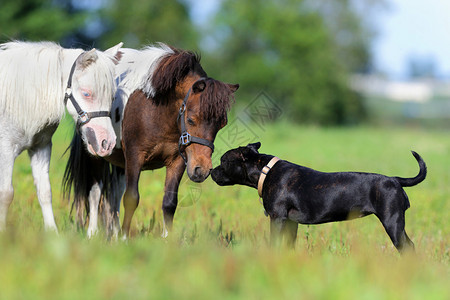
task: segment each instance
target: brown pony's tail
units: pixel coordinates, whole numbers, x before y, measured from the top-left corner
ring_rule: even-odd
[[[427,170],[426,164],[425,163],[419,154],[414,151],[411,151],[413,155],[417,161],[419,165],[420,170],[417,176],[410,178],[394,177],[400,184],[400,185],[404,187],[408,187],[416,185],[421,182],[426,178]]]
[[[113,199],[115,195],[113,195],[116,191],[112,187],[116,186],[118,175],[122,173],[120,168],[113,167],[104,159],[95,157],[89,154],[86,149],[79,133],[75,131],[72,141],[66,152],[70,149],[69,159],[67,163],[62,181],[63,189],[63,197],[69,201],[73,192],[73,200],[70,214],[72,214],[75,207],[76,213],[76,221],[78,228],[84,228],[87,224],[89,208],[89,194],[93,185],[98,182],[101,187],[101,203],[108,199]]]

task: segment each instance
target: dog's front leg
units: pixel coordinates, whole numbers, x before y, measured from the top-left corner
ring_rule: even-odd
[[[272,247],[276,247],[276,248],[280,247],[282,236],[283,230],[286,224],[286,219],[276,217],[278,218],[271,217],[270,220],[270,243]]]
[[[298,223],[290,220],[289,219],[285,221],[285,225],[283,229],[283,235],[286,246],[290,248],[295,248],[296,236],[297,238]]]

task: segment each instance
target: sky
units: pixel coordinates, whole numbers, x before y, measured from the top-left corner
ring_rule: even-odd
[[[435,64],[439,76],[450,79],[450,0],[386,0],[389,8],[379,13],[378,18],[374,23],[379,33],[378,37],[373,44],[374,65],[376,70],[394,79],[405,79],[408,73],[407,69],[408,61],[413,57],[423,60],[432,60]],[[192,13],[198,17],[198,24],[203,21],[218,8],[219,0],[203,0],[201,1],[191,1],[194,5]]]
[[[425,59],[431,59],[435,62],[438,75],[446,78],[450,78],[450,0],[390,0],[390,8],[380,16],[376,23],[380,34],[379,38],[375,41],[373,49],[376,68],[394,78],[404,78],[406,74],[406,69],[408,59],[413,56]]]

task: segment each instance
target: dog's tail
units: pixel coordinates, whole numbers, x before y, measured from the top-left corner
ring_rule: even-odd
[[[408,178],[394,177],[400,184],[401,186],[406,187],[412,186],[416,185],[421,182],[426,178],[427,170],[426,164],[425,163],[419,154],[414,151],[411,151],[413,155],[417,161],[419,165],[420,170],[418,175],[416,177],[412,178]]]

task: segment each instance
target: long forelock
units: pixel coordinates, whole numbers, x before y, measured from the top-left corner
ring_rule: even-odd
[[[97,51],[98,59],[89,66],[86,70],[86,72],[90,72],[93,76],[93,81],[95,85],[91,88],[97,93],[96,101],[99,101],[98,104],[103,107],[107,106],[110,107],[116,90],[116,86],[114,82],[115,72],[115,65],[114,60],[115,58],[101,51]]]
[[[156,105],[163,104],[167,104],[171,95],[175,92],[175,87],[191,73],[197,74],[202,77],[206,77],[207,75],[200,64],[200,56],[196,53],[189,51],[173,48],[171,48],[174,52],[161,58],[151,78],[151,82],[154,93],[152,94],[147,94],[147,96],[152,98]]]
[[[206,79],[206,86],[200,97],[200,113],[206,120],[211,122],[222,123],[227,120],[227,114],[231,107],[234,102],[234,94],[228,85],[220,81],[211,78]]]

